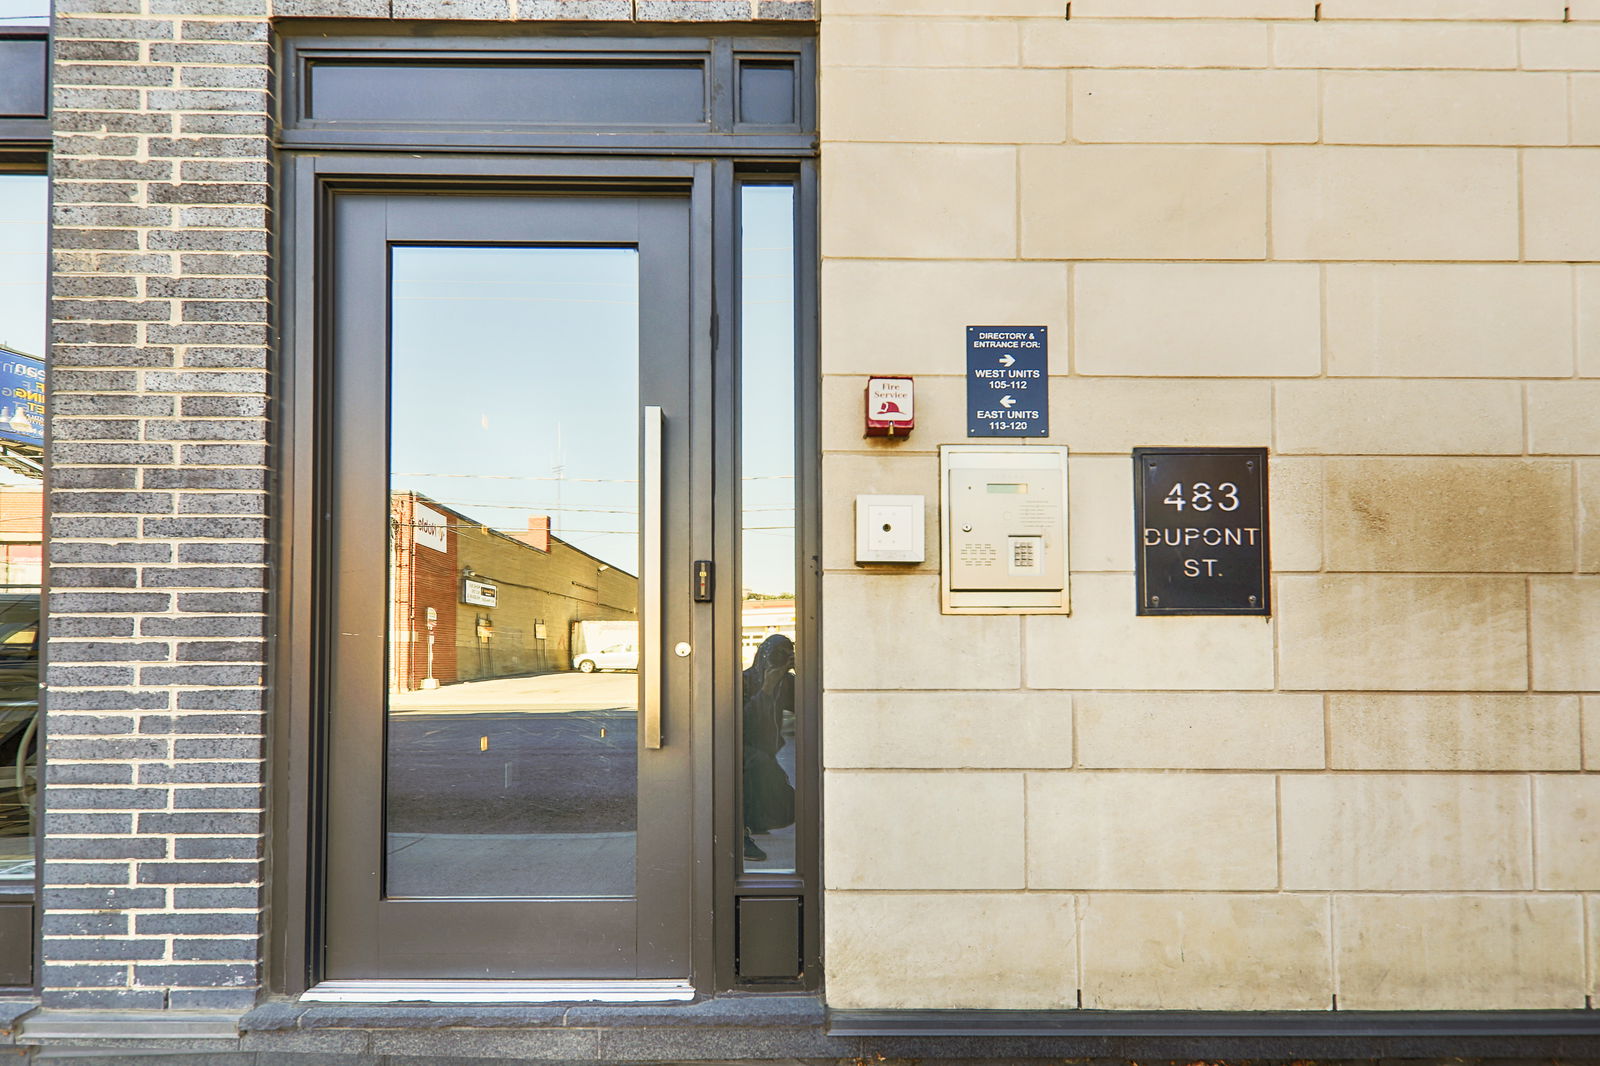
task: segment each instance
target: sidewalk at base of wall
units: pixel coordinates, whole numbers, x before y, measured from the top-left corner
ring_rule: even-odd
[[[1403,1060],[1422,1066],[1473,1061],[1588,1064],[1600,1060],[1600,1011],[1454,1012],[1375,1012],[829,1011],[819,996],[733,994],[682,1005],[630,1006],[315,1005],[275,999],[246,1014],[38,1010],[32,1001],[0,1001],[0,1037],[17,1063],[60,1061],[85,1066],[173,1062],[182,1066],[505,1066],[567,1064],[697,1063],[706,1066],[888,1066],[911,1062],[1038,1063],[1072,1060],[1096,1066],[1227,1061],[1268,1066],[1308,1062],[1351,1064]]]

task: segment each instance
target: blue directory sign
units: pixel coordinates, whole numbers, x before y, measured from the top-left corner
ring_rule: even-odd
[[[0,346],[0,441],[32,445],[43,445],[43,421],[45,397],[45,373],[43,361]]]
[[[967,331],[967,381],[968,437],[1048,436],[1049,430],[1048,359],[1047,326],[968,326]]]

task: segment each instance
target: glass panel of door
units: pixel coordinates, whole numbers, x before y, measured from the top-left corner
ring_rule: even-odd
[[[385,895],[399,897],[630,897],[634,895],[638,758],[639,576],[638,421],[631,417],[595,417],[595,409],[633,413],[638,405],[638,252],[618,247],[476,247],[419,245],[391,248],[390,495],[391,517]]]
[[[327,977],[550,978],[688,976],[693,660],[664,652],[689,632],[690,245],[688,197],[351,195],[336,202],[330,438],[330,618]]]

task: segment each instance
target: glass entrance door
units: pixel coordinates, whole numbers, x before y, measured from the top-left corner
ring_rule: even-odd
[[[685,196],[349,195],[334,202],[328,558],[327,978],[682,978],[689,975],[693,683],[688,546],[690,283],[689,202]]]

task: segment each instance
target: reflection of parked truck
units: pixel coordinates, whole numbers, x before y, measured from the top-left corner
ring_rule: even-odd
[[[638,622],[631,620],[573,621],[571,632],[571,669],[590,672],[596,669],[638,669]],[[621,651],[622,648],[630,649],[632,657]]]

